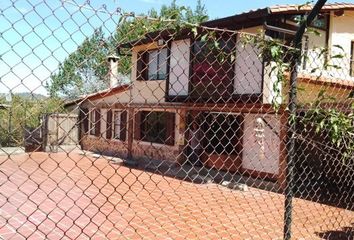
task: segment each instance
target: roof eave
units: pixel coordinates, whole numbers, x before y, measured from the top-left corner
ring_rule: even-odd
[[[128,90],[131,86],[131,84],[126,84],[124,85],[123,85],[108,89],[94,93],[83,96],[73,100],[69,101],[64,104],[64,108],[66,108],[71,106],[78,105],[82,104],[84,101],[89,100],[96,100],[102,98],[111,96]]]
[[[260,9],[253,11],[239,14],[223,18],[213,20],[205,22],[201,24],[202,26],[211,27],[219,27],[217,28],[231,26],[235,23],[242,25],[242,23],[246,23],[250,20],[257,20],[257,19],[261,20],[265,18],[271,14],[270,8],[268,7],[266,8]]]

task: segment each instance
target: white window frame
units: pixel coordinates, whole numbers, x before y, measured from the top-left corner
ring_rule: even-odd
[[[167,48],[162,48],[160,49],[152,50],[148,52],[148,56],[147,77],[148,80],[165,80],[167,76],[167,66],[168,52]]]
[[[113,112],[113,116],[112,123],[113,121],[112,135],[113,139],[120,139],[121,125],[121,119],[122,111],[120,110],[114,110]],[[118,123],[117,121],[118,119]]]
[[[96,121],[95,123],[96,115],[96,109],[91,109],[91,111],[89,113],[89,135],[90,135],[94,136],[95,134],[95,129]]]

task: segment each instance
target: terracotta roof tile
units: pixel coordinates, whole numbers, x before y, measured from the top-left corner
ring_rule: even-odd
[[[80,96],[79,98],[71,100],[65,102],[64,105],[66,107],[76,104],[81,104],[83,101],[88,100],[94,100],[106,97],[122,92],[126,91],[132,86],[129,84],[123,84],[125,85],[121,85],[114,87],[89,94]]]
[[[270,7],[271,14],[272,13],[284,13],[296,11],[308,11],[312,9],[313,5],[303,5],[305,6],[297,5],[277,5]],[[322,11],[335,10],[342,10],[340,9],[347,10],[354,10],[354,4],[352,3],[346,3],[342,2],[344,3],[330,3],[325,5],[322,9]]]

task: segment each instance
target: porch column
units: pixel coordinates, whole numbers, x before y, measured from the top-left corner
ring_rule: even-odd
[[[132,151],[134,128],[134,119],[135,117],[134,112],[134,108],[128,108],[128,120],[127,127],[128,125],[127,132],[127,140],[128,144],[127,149],[128,150],[127,157],[130,160],[132,160]]]
[[[186,144],[186,132],[185,134],[186,128],[186,111],[185,109],[181,109],[176,112],[177,116],[179,119],[180,120],[175,122],[177,123],[176,129],[177,131],[176,138],[177,136],[176,143],[178,145],[178,149],[179,153],[177,159],[177,163],[182,164],[186,161],[187,157],[186,155],[185,157],[184,151]]]
[[[280,138],[279,159],[279,173],[277,181],[280,188],[280,190],[284,191],[286,186],[286,180],[287,150],[286,144],[287,136],[287,124],[288,114],[285,110],[281,113],[280,124]]]

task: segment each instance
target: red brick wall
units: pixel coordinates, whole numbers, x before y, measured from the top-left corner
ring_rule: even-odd
[[[119,140],[110,140],[100,137],[90,136],[86,135],[82,138],[81,145],[83,150],[91,151],[106,155],[114,156],[119,157],[126,158],[128,153],[128,148],[127,142],[123,142]]]
[[[159,160],[164,161],[177,162],[177,159],[180,154],[179,146],[170,146],[159,144],[152,144],[145,142],[138,142],[134,141],[132,148],[132,157],[137,160],[141,159],[150,160]],[[120,157],[127,158],[128,152],[128,143],[117,140],[109,140],[102,138],[91,136],[85,135],[81,141],[81,145],[83,150],[91,151],[107,155]]]
[[[133,157],[138,159],[141,158],[149,160],[149,159],[158,160],[164,161],[177,162],[177,159],[180,153],[178,146],[171,146],[159,144],[153,144],[145,142],[138,142],[134,141],[133,143],[132,152]]]

